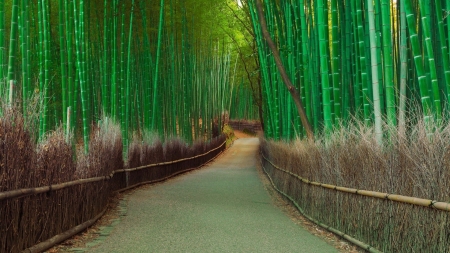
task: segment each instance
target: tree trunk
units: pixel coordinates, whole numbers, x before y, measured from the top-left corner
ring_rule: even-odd
[[[304,107],[299,94],[295,87],[292,84],[286,72],[281,60],[280,55],[277,48],[270,35],[267,29],[266,21],[264,15],[261,2],[260,0],[256,0],[256,5],[260,23],[262,30],[263,35],[268,45],[271,50],[275,60],[276,65],[279,71],[284,83],[293,99],[303,125],[306,131],[309,140],[314,140],[314,136],[311,125],[306,115]]]

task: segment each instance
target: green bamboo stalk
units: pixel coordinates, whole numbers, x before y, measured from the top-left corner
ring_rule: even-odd
[[[319,51],[318,46],[319,45],[317,33],[318,31],[316,23],[312,28],[311,44],[310,42],[312,53],[310,59],[312,62],[308,71],[310,71],[311,75],[312,91],[313,95],[312,104],[313,102],[314,128],[316,132],[318,132],[322,126],[321,125],[323,121],[323,112],[320,99],[320,90],[319,92],[320,84],[319,80],[320,74],[319,72],[320,68],[320,58],[315,56],[319,55]],[[317,19],[317,12],[314,12],[314,19],[318,20]]]
[[[446,40],[445,35],[444,24],[444,20],[442,14],[442,5],[440,0],[436,0],[434,5],[435,5],[436,16],[438,27],[438,34],[440,42],[440,46],[442,58],[445,81],[445,85],[447,92],[446,97],[447,95],[447,105],[450,105],[450,66],[449,51],[446,43],[445,42]],[[447,35],[450,36],[450,33]],[[449,4],[448,2],[447,0],[447,4]]]
[[[365,36],[364,32],[362,14],[363,16],[363,11],[361,7],[361,1],[356,1],[356,17],[357,33],[359,48],[358,47],[359,52],[359,56],[361,76],[362,92],[363,102],[364,120],[367,125],[369,125],[371,121],[371,112],[370,97],[368,81],[367,61],[366,59]]]
[[[86,8],[84,4],[84,0],[79,2],[80,11],[79,16],[80,42],[81,50],[80,48],[81,56],[81,75],[83,75],[83,80],[84,90],[86,98],[86,123],[87,125],[86,130],[89,139],[90,128],[88,127],[93,119],[92,117],[93,113],[92,106],[91,86],[89,80],[87,69],[88,59],[88,43],[86,43],[85,20],[85,12]],[[83,90],[80,89],[81,93],[81,96],[83,96]],[[83,129],[85,124],[83,121]],[[81,78],[80,80],[80,87],[81,85]]]
[[[419,0],[420,9],[423,32],[424,38],[424,43],[426,50],[426,56],[427,54],[429,64],[431,81],[431,86],[433,94],[434,106],[435,113],[438,120],[442,119],[442,109],[441,105],[439,87],[437,77],[436,67],[432,41],[430,27],[430,22],[428,16],[426,14],[429,7],[429,3],[427,3],[423,0]]]
[[[29,77],[30,75],[28,66],[29,64],[29,45],[28,36],[29,30],[27,29],[28,25],[28,18],[29,14],[28,5],[28,1],[22,0],[21,5],[21,18],[20,16],[21,22],[21,38],[22,44],[21,42],[22,65],[22,86],[23,114],[26,119],[27,115],[28,107],[27,103],[30,96],[30,92]]]
[[[313,114],[312,105],[312,94],[310,84],[310,68],[311,66],[309,56],[310,48],[309,44],[308,31],[308,26],[306,22],[305,8],[305,4],[303,0],[300,0],[298,9],[300,13],[300,18],[302,50],[302,64],[303,68],[301,72],[304,76],[304,82],[302,82],[305,87],[305,101],[306,113],[309,120],[312,121]],[[314,129],[315,131],[318,129]]]
[[[372,71],[370,56],[370,49],[371,51],[370,44],[369,27],[368,12],[368,8],[367,4],[363,4],[367,1],[362,1],[361,6],[363,18],[362,25],[363,23],[363,47],[365,51],[365,56],[367,57],[365,60],[366,66],[367,82],[363,85],[367,85],[362,87],[364,92],[364,87],[367,94],[367,98],[368,110],[370,117],[370,121],[367,121],[370,126],[373,122],[373,90],[371,86],[372,84],[371,75],[372,75],[371,71]]]
[[[45,106],[46,104],[44,98],[45,100],[44,78],[44,47],[45,49],[43,42],[44,41],[43,36],[43,31],[42,8],[42,1],[38,0],[38,23],[39,55],[39,88],[40,100],[44,102],[43,106],[43,110],[40,110],[40,115],[39,120],[40,118],[39,127],[39,136],[40,140],[43,137],[44,133],[44,113],[46,109]]]
[[[373,4],[374,6],[374,11],[375,21],[374,19],[375,25],[374,23],[376,32],[377,30],[376,37],[376,46],[378,51],[381,52],[383,51],[382,39],[381,36],[383,28],[382,29],[381,5],[380,0],[375,0]],[[383,86],[383,54],[381,53],[377,54],[378,72],[378,77],[377,75],[379,85],[379,93],[381,113],[386,116],[386,108],[385,94],[385,90]]]
[[[64,129],[67,129],[67,109],[68,105],[67,92],[67,74],[66,67],[67,69],[66,62],[65,40],[64,35],[64,11],[65,11],[64,7],[63,0],[59,0],[59,18],[60,52],[60,57],[61,77],[62,99],[62,103],[63,121]]]
[[[344,91],[342,92],[344,97],[343,100],[343,116],[344,122],[347,122],[350,117],[353,108],[351,101],[352,101],[351,94],[351,89],[355,80],[353,79],[352,66],[355,62],[352,62],[352,55],[354,52],[352,45],[352,39],[351,22],[352,18],[351,11],[351,4],[348,3],[341,7],[344,9],[340,12],[344,13],[345,25],[344,24],[345,33],[344,37],[345,43],[342,43],[342,51],[345,52],[345,59],[343,56],[341,62],[345,67],[344,76],[343,74],[344,79],[342,80],[343,84]]]
[[[304,74],[305,71],[297,71],[300,70],[304,70],[302,55],[302,30],[300,18],[299,8],[297,2],[291,3],[288,4],[292,5],[291,10],[293,14],[292,20],[293,30],[292,53],[293,55],[292,66],[290,71],[292,76],[294,85],[300,92],[301,99],[305,107],[307,119],[311,122],[310,115],[308,115],[308,110],[310,114],[311,108],[310,98],[311,96],[309,84],[305,81]],[[295,113],[295,110],[291,109],[292,113],[293,121],[292,123],[294,132],[290,134],[290,139],[294,138],[297,133],[301,130],[303,131],[301,123],[301,119],[298,114]],[[291,108],[295,106],[294,102],[290,97],[290,106]],[[286,8],[288,12],[290,8]],[[286,91],[286,93],[289,98],[289,95]]]
[[[449,36],[450,38],[450,16],[449,18],[450,12],[450,2],[448,1],[446,1],[446,9],[447,17],[446,15],[447,25],[447,38],[449,38],[448,41],[447,39],[448,45],[449,50],[450,48],[450,40]]]
[[[295,69],[296,65],[293,60],[295,60],[294,55],[296,55],[295,49],[293,44],[294,40],[294,35],[293,18],[291,15],[291,11],[287,4],[286,5],[284,11],[285,20],[286,26],[285,31],[286,35],[285,42],[281,41],[282,36],[280,39],[280,44],[287,44],[287,50],[288,48],[287,56],[282,57],[287,59],[285,65],[287,70],[289,74],[289,77],[292,81],[294,85],[297,84],[297,76],[295,73]],[[282,97],[280,100],[281,105],[280,108],[286,108],[285,118],[284,116],[285,121],[282,125],[286,128],[283,132],[283,137],[286,141],[292,138],[294,133],[293,120],[293,115],[292,106],[293,102],[287,93],[287,91],[282,91]],[[282,24],[278,24],[279,27]],[[297,89],[300,87],[296,87]],[[304,95],[304,93],[301,94]],[[282,104],[285,103],[285,105]]]
[[[112,31],[112,52],[111,73],[112,71],[111,80],[111,103],[110,101],[111,107],[111,117],[115,120],[119,120],[119,113],[118,94],[117,94],[119,79],[117,75],[118,69],[118,58],[117,54],[118,54],[117,42],[118,18],[118,5],[117,0],[113,0],[111,9],[112,15],[111,21]]]
[[[171,63],[170,65],[171,69],[170,71],[172,79],[170,87],[172,88],[171,92],[172,118],[172,127],[170,132],[172,136],[177,134],[177,112],[176,107],[175,92],[176,88],[175,85],[176,81],[175,74],[175,52],[176,48],[175,47],[174,24],[173,1],[171,0],[170,3],[170,11],[171,23],[170,28],[171,26],[170,46],[169,48]],[[202,110],[202,126],[204,129],[205,123],[204,125],[205,117],[205,110]],[[202,128],[202,132],[204,132],[203,130]]]
[[[3,91],[4,93],[6,89],[4,77],[5,68],[4,64],[5,52],[5,5],[5,0],[0,0],[0,97],[4,97]]]
[[[74,22],[76,53],[77,65],[77,69],[80,88],[81,94],[82,118],[83,124],[83,131],[84,149],[87,154],[89,147],[89,129],[88,106],[87,95],[85,78],[84,67],[84,61],[83,52],[84,48],[83,44],[83,31],[82,27],[84,26],[84,0],[80,0],[79,6],[80,8],[80,13],[78,14],[76,6],[76,1],[73,1]]]
[[[43,81],[42,85],[43,91],[43,104],[44,102],[43,114],[42,133],[41,138],[47,132],[49,131],[50,127],[50,114],[49,110],[50,110],[49,106],[51,100],[50,99],[49,75],[50,59],[49,39],[48,32],[48,25],[47,4],[45,0],[41,0],[41,19],[42,23],[41,28],[42,28],[41,55],[41,63],[44,68],[40,71],[43,75]]]
[[[319,49],[320,57],[320,67],[322,86],[323,111],[324,113],[324,122],[325,132],[331,132],[333,125],[332,117],[331,112],[331,105],[330,98],[331,98],[329,81],[328,58],[328,49],[327,51],[328,44],[326,38],[326,29],[327,17],[325,14],[325,6],[327,3],[322,0],[317,0],[318,24]]]
[[[30,22],[30,16],[32,16],[31,21],[34,21],[34,17],[33,17],[32,13],[32,9],[31,5],[27,2],[26,6],[25,15],[26,22],[25,26],[26,32],[25,31],[26,57],[27,61],[26,66],[26,70],[27,74],[26,76],[27,80],[26,81],[25,80],[28,91],[27,98],[31,98],[34,91],[34,84],[32,87],[32,63],[34,63],[35,58],[35,54],[32,53],[33,45],[34,47],[36,43],[30,39],[31,29]],[[35,133],[39,134],[38,133],[38,129],[34,129]],[[1,84],[1,78],[0,80],[0,86]],[[1,95],[1,90],[0,93]]]
[[[152,83],[151,79],[152,75],[150,69],[152,69],[151,64],[151,55],[150,40],[147,32],[145,32],[144,40],[145,54],[145,80],[142,82],[146,85],[143,88],[143,102],[144,102],[143,106],[144,112],[143,117],[144,125],[145,129],[150,130],[151,128],[151,114],[152,106],[150,102],[151,100],[151,83]],[[145,11],[146,7],[144,6],[145,2],[141,2],[142,6],[140,7],[143,18],[143,27],[144,31],[148,31],[147,24],[147,20]],[[172,48],[168,51],[173,53],[175,52],[171,51],[176,49]],[[176,85],[172,81],[171,85]],[[171,65],[176,64],[173,61]],[[169,77],[173,79],[173,76]]]
[[[399,132],[403,134],[406,129],[405,123],[406,125],[406,98],[407,74],[408,70],[407,53],[407,44],[406,21],[406,17],[404,5],[405,3],[404,1],[400,1],[400,61],[401,65],[400,72],[400,83],[399,106]]]
[[[131,99],[130,95],[131,81],[131,63],[132,59],[131,50],[132,45],[133,29],[133,25],[134,9],[135,1],[133,0],[132,3],[130,18],[130,23],[129,34],[128,45],[127,70],[126,83],[125,104],[126,108],[124,120],[124,128],[125,126],[124,132],[125,134],[123,135],[124,147],[125,152],[127,152],[129,143],[128,132],[129,132],[130,114]]]
[[[354,81],[353,90],[354,96],[355,114],[356,118],[360,118],[361,112],[364,109],[363,100],[361,77],[360,64],[361,66],[360,55],[360,49],[359,44],[358,29],[358,20],[356,8],[356,1],[350,1],[351,5],[352,18],[353,22],[353,31],[354,51],[354,60],[353,58],[354,66],[353,72],[354,74]]]
[[[156,118],[157,110],[158,87],[159,67],[159,63],[161,51],[161,46],[162,34],[164,18],[164,0],[160,0],[160,12],[159,21],[158,34],[157,51],[155,67],[155,71],[153,83],[153,99],[152,104],[153,102],[151,125],[151,129],[155,129]]]
[[[67,84],[68,92],[67,96],[68,100],[67,105],[72,108],[72,112],[69,117],[70,125],[68,125],[69,129],[72,130],[74,129],[76,120],[76,114],[73,112],[76,111],[75,107],[74,88],[75,90],[74,78],[74,74],[73,67],[74,69],[73,49],[72,44],[73,46],[73,39],[72,35],[74,31],[73,30],[73,12],[71,8],[72,4],[69,0],[64,1],[64,5],[65,4],[64,8],[66,16],[65,20],[66,24],[65,23],[66,31],[66,38],[65,43],[66,41],[67,55]]]
[[[379,89],[378,72],[378,68],[377,55],[380,55],[379,49],[376,45],[376,35],[375,22],[373,0],[367,0],[368,11],[369,15],[368,17],[369,21],[369,31],[371,51],[372,78],[373,98],[374,107],[375,123],[375,132],[377,143],[382,146],[383,133],[382,128],[382,118],[380,98]]]
[[[420,47],[418,37],[416,30],[416,24],[415,17],[411,1],[410,0],[406,0],[404,5],[409,32],[410,42],[411,42],[412,52],[414,59],[420,91],[424,117],[424,121],[428,124],[432,118],[433,108],[428,88],[427,78],[425,74],[423,63],[422,56],[420,52]]]
[[[268,83],[269,81],[268,68],[267,57],[268,53],[263,45],[262,38],[261,29],[259,25],[259,21],[253,3],[249,7],[250,12],[255,33],[257,47],[258,49],[258,53],[260,61],[260,67],[261,75],[263,90],[264,101],[266,101],[265,111],[266,122],[270,123],[265,125],[267,128],[265,132],[266,137],[273,138],[274,134],[273,129],[275,128],[273,119],[272,121],[274,106],[273,97],[271,94]]]
[[[383,55],[384,69],[383,67],[384,77],[384,81],[386,93],[387,117],[387,121],[389,126],[396,126],[396,120],[395,95],[394,89],[393,68],[393,58],[391,40],[392,42],[392,36],[390,19],[391,15],[390,10],[390,0],[381,0],[382,8],[381,7],[382,23]]]
[[[125,32],[125,14],[122,14],[121,23],[121,34],[120,57],[120,88],[119,86],[120,92],[120,116],[121,122],[122,138],[124,145],[126,145],[128,134],[126,130],[126,91],[125,68],[126,67],[125,62],[125,39],[126,41]],[[124,153],[126,156],[127,152],[126,149],[124,149]],[[124,5],[122,3],[122,10],[124,9]]]
[[[332,37],[331,64],[332,79],[333,89],[334,113],[336,122],[339,122],[342,117],[342,106],[341,101],[342,97],[341,90],[341,83],[340,74],[342,70],[339,64],[339,59],[341,56],[339,52],[340,43],[338,33],[338,17],[337,0],[331,0],[331,15]]]
[[[108,77],[110,73],[108,71],[108,52],[109,47],[108,42],[109,37],[108,36],[109,34],[108,29],[109,31],[108,20],[108,1],[106,0],[104,2],[103,33],[103,54],[102,85],[101,84],[102,92],[102,109],[105,114],[109,114],[110,112],[109,103],[110,105],[110,100],[108,96],[108,81],[109,81]]]
[[[9,85],[9,89],[13,89],[16,84],[17,80],[15,78],[15,68],[17,53],[17,42],[18,28],[19,6],[19,1],[17,0],[13,0],[12,5],[12,16],[11,25],[10,38],[9,51],[8,72],[7,85]],[[13,102],[13,97],[11,96],[10,95],[8,103],[11,105]],[[14,91],[9,91],[13,94],[14,94]]]

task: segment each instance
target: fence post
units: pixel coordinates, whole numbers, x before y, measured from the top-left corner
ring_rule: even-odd
[[[9,107],[12,107],[13,103],[14,86],[14,80],[10,80],[9,98]]]

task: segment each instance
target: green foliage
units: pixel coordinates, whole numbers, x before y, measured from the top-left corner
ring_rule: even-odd
[[[376,123],[379,136],[381,136],[380,127],[386,119],[389,125],[405,129],[405,116],[415,112],[405,106],[407,100],[420,104],[423,117],[426,122],[448,118],[450,114],[448,107],[450,67],[448,49],[450,38],[450,19],[445,18],[441,8],[450,4],[444,0],[421,1],[364,0],[346,1],[323,1],[301,0],[271,1],[265,0],[264,12],[271,35],[274,39],[281,54],[282,61],[295,85],[301,94],[308,117],[313,123],[316,134],[327,132],[354,117],[363,120],[368,127]],[[266,136],[275,139],[293,139],[291,125],[296,134],[302,136],[304,130],[291,110],[292,102],[281,84],[281,80],[267,45],[262,36],[258,18],[255,14],[255,0],[247,1],[251,15],[261,68],[260,74],[263,92],[263,116]]]
[[[227,148],[230,147],[237,138],[236,137],[234,134],[234,131],[232,127],[227,124],[226,123],[223,129],[223,134],[225,135],[226,139],[226,146]]]
[[[231,94],[228,90],[228,85],[237,79],[229,77],[234,74],[231,70],[232,57],[237,58],[236,50],[232,49],[232,39],[244,40],[239,28],[228,22],[231,11],[237,10],[234,2],[205,0],[199,1],[178,1],[174,0],[158,1],[107,1],[60,0],[16,1],[13,6],[11,1],[0,2],[0,19],[1,41],[11,54],[7,81],[14,78],[20,92],[23,110],[27,112],[29,98],[36,92],[43,103],[39,119],[39,135],[43,136],[62,123],[67,131],[73,131],[77,139],[82,139],[87,152],[91,130],[103,114],[121,123],[126,150],[129,133],[147,130],[157,132],[163,138],[171,136],[180,136],[190,142],[211,137],[214,124],[221,125],[221,115],[231,104]],[[1,76],[6,78],[6,55],[3,49],[0,59]],[[8,85],[2,79],[0,93],[7,95]],[[19,20],[18,29],[11,29],[12,20]],[[72,113],[67,114],[69,106]]]

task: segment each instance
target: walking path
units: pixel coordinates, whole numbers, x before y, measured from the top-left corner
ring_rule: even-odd
[[[259,143],[258,138],[238,139],[229,150],[208,166],[198,171],[173,179],[168,182],[138,190],[127,197],[127,213],[102,243],[90,249],[89,252],[273,252],[338,252],[335,248],[305,230],[291,221],[289,217],[273,204],[271,198],[264,188],[259,178],[255,167],[256,161],[256,154]]]

